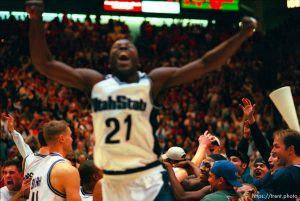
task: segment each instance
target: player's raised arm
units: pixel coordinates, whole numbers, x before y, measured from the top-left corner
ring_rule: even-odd
[[[166,88],[182,84],[188,83],[200,78],[208,72],[216,70],[220,68],[238,49],[243,42],[247,39],[252,36],[254,32],[257,27],[257,22],[254,18],[248,17],[244,17],[241,22],[241,30],[236,34],[225,41],[213,49],[209,51],[201,58],[192,62],[187,64],[180,68],[170,68],[166,67],[154,69],[150,74],[150,75],[154,82],[153,91],[159,91]]]
[[[65,85],[77,88],[83,90],[88,90],[92,88],[94,84],[103,79],[103,75],[96,71],[91,69],[75,69],[68,65],[64,63],[54,60],[48,46],[45,35],[42,20],[43,4],[43,0],[31,0],[26,2],[26,10],[29,15],[30,21],[29,35],[30,49],[31,58],[35,68],[42,74],[53,80],[57,81]]]
[[[28,144],[25,143],[23,138],[21,134],[14,129],[14,117],[10,114],[6,117],[7,121],[7,127],[8,131],[12,137],[14,142],[16,145],[23,159],[27,157],[29,155],[33,153],[31,149]]]

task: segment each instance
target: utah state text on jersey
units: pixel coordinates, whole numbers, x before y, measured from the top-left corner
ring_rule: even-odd
[[[145,103],[142,99],[138,100],[133,100],[124,96],[117,96],[115,100],[114,101],[110,95],[107,100],[103,100],[95,98],[92,99],[92,103],[93,109],[94,112],[106,110],[110,110],[127,109],[142,111],[145,111],[146,107],[146,101]]]

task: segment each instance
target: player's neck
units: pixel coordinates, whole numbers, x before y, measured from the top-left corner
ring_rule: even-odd
[[[134,83],[139,81],[139,77],[138,72],[136,72],[126,75],[121,75],[119,74],[115,76],[122,82],[130,83]]]
[[[61,155],[61,156],[65,158],[66,154],[64,152],[62,148],[61,150],[61,147],[54,146],[52,147],[49,146],[48,149],[49,147],[49,153],[57,153]]]

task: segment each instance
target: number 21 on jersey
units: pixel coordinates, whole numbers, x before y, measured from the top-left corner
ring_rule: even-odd
[[[127,142],[130,138],[130,135],[132,123],[132,120],[131,115],[128,115],[124,120],[120,120],[116,118],[109,118],[105,120],[105,125],[110,128],[112,128],[112,129],[108,134],[105,139],[105,143],[108,144],[116,144],[120,143],[120,139],[117,139],[117,135],[121,128],[121,126],[126,126],[126,140]]]

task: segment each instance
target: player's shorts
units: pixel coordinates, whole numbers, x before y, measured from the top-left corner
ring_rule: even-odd
[[[155,200],[160,201],[169,201],[174,200],[171,188],[169,182],[168,173],[160,166],[149,169],[141,172],[123,175],[103,175],[102,183],[102,193],[103,201],[151,201]]]

